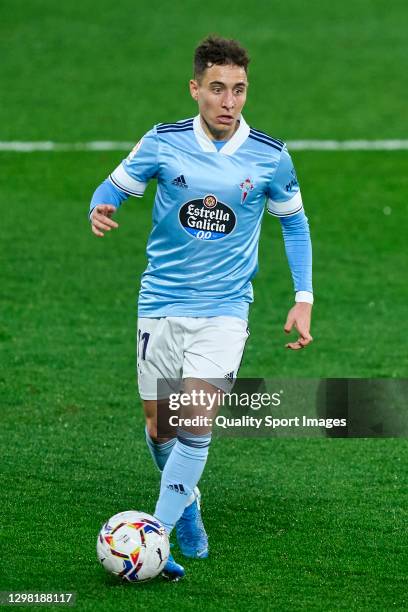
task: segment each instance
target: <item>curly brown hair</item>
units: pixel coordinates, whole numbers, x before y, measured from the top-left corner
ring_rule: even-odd
[[[194,51],[194,78],[200,80],[206,69],[214,64],[221,65],[225,65],[229,64],[242,67],[247,71],[250,60],[248,53],[245,48],[242,47],[239,42],[233,39],[226,39],[218,36],[210,35],[201,42]]]

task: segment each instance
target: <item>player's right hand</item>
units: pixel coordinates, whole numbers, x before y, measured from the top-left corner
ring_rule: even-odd
[[[112,216],[116,210],[116,207],[110,204],[103,204],[101,205],[97,205],[92,211],[90,219],[91,221],[91,227],[92,231],[96,236],[100,237],[104,237],[104,232],[109,231],[112,229],[116,229],[120,226],[116,222],[111,219]]]

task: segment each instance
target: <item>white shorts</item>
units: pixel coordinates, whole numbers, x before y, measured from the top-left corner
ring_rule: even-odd
[[[137,363],[139,392],[142,399],[158,399],[158,378],[166,384],[160,383],[159,399],[166,397],[170,393],[179,392],[180,388],[174,386],[185,378],[197,378],[211,382],[226,392],[230,391],[234,383],[241,361],[246,341],[249,335],[246,321],[237,317],[219,316],[217,317],[182,317],[140,318],[138,322],[137,343]]]

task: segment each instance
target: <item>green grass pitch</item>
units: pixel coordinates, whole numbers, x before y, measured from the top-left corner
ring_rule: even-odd
[[[159,482],[143,440],[143,421],[136,391],[134,353],[137,288],[145,263],[145,246],[150,224],[154,185],[150,185],[144,200],[129,200],[118,213],[120,229],[100,241],[91,235],[85,213],[93,189],[125,153],[0,153],[0,191],[2,204],[0,333],[1,549],[0,591],[76,591],[78,610],[192,610],[201,605],[210,610],[406,610],[406,569],[407,445],[403,439],[215,439],[201,484],[204,519],[210,535],[211,557],[205,561],[186,560],[187,579],[177,584],[120,585],[98,565],[95,553],[96,536],[102,521],[120,510],[137,508],[153,511]],[[186,93],[192,47],[209,30],[240,38],[250,49],[253,60],[247,116],[250,123],[281,138],[408,138],[404,94],[406,86],[405,3],[358,0],[352,3],[234,3],[162,2],[160,11],[146,3],[82,2],[80,6],[37,0],[31,4],[7,1],[0,7],[2,103],[0,107],[0,140],[137,140],[153,123],[191,116],[195,110]],[[264,220],[254,301],[250,321],[251,333],[240,374],[247,377],[406,377],[407,229],[407,152],[302,152],[293,153],[313,236],[316,301],[312,331],[316,342],[300,353],[285,352],[283,326],[293,293],[277,220],[267,215]]]

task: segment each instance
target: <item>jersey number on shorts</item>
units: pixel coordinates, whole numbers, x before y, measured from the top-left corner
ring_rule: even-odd
[[[150,337],[150,333],[146,332],[145,331],[142,335],[140,328],[138,331],[138,342],[140,347],[140,341],[144,342],[143,343],[141,354],[141,358],[145,361],[146,355],[147,345]]]

